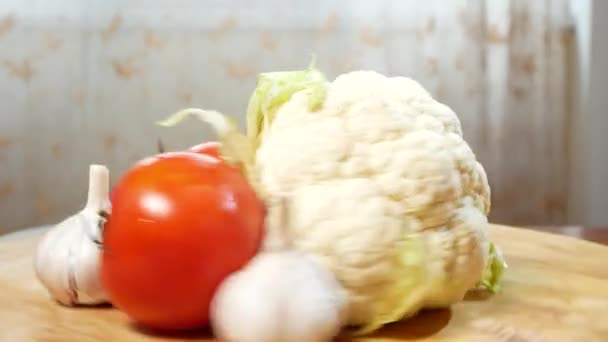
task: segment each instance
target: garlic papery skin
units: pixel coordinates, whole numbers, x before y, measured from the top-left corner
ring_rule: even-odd
[[[310,255],[293,249],[286,243],[279,247],[268,249],[255,256],[243,269],[234,273],[221,283],[211,303],[211,321],[214,334],[221,340],[232,342],[323,342],[330,341],[338,335],[347,317],[347,294],[329,270],[316,263]]]
[[[304,254],[294,251],[265,252],[255,257],[245,269],[230,276],[221,284],[212,301],[211,312],[213,332],[221,341],[238,342],[323,342],[330,341],[338,335],[346,317],[346,297],[342,289],[329,271],[322,268]]]
[[[101,285],[99,276],[102,242],[102,231],[106,218],[110,211],[109,190],[109,170],[104,165],[91,165],[89,169],[89,185],[87,203],[81,211],[65,219],[53,227],[44,235],[37,248],[34,262],[35,272],[38,278],[54,299],[66,306],[102,304],[108,302],[108,297]]]

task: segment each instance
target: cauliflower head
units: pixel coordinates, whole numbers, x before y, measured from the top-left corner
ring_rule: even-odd
[[[262,74],[249,108],[249,135],[256,143],[255,165],[261,187],[271,196],[288,194],[292,200],[289,220],[294,243],[299,249],[309,252],[334,272],[350,296],[350,324],[362,327],[362,332],[372,331],[383,325],[412,315],[423,308],[447,306],[462,299],[467,291],[479,284],[490,264],[487,215],[490,209],[490,188],[483,168],[463,138],[459,120],[451,109],[437,101],[416,81],[403,77],[388,77],[372,71],[356,71],[341,75],[329,84],[315,70]]]

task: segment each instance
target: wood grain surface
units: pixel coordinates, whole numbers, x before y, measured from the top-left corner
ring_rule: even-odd
[[[392,341],[585,341],[608,341],[608,247],[574,238],[510,227],[491,226],[491,236],[503,249],[508,260],[509,268],[504,281],[502,292],[494,296],[470,295],[463,301],[447,309],[424,312],[409,320],[387,326],[372,336],[361,338],[342,337],[339,341],[385,342]],[[84,308],[65,308],[51,300],[34,275],[32,263],[33,254],[42,230],[9,239],[0,239],[0,341],[214,341],[209,331],[170,335],[154,333],[138,327],[119,311],[110,307]]]

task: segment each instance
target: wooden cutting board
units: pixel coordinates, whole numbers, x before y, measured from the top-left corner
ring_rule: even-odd
[[[340,341],[386,342],[391,341],[562,341],[573,342],[608,341],[608,247],[567,237],[502,226],[491,226],[491,237],[503,249],[509,265],[501,293],[487,298],[472,296],[448,309],[424,312],[407,321],[387,326],[372,336],[361,338],[343,337]],[[65,308],[52,301],[33,274],[32,257],[41,233],[37,232],[16,238],[0,240],[0,341],[26,341],[214,341],[208,332],[170,335],[157,335],[137,327],[122,313],[110,307],[96,308]]]

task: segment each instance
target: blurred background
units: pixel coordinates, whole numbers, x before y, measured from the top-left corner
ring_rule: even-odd
[[[139,0],[125,1],[97,0],[1,0],[0,5],[0,233],[55,222],[79,209],[85,201],[89,163],[108,164],[114,181],[137,160],[157,152],[157,141],[161,138],[168,150],[182,149],[214,138],[202,123],[195,122],[172,129],[158,128],[153,122],[181,108],[193,106],[221,111],[242,118],[258,72],[305,68],[314,52],[318,66],[330,78],[352,69],[372,69],[388,75],[403,75],[415,78],[437,98],[458,113],[468,142],[487,170],[493,192],[492,222],[531,226],[554,225],[608,225],[608,187],[603,178],[608,172],[608,140],[602,132],[608,125],[605,109],[608,85],[608,41],[600,36],[608,29],[608,2],[585,0],[471,0],[301,1]]]

